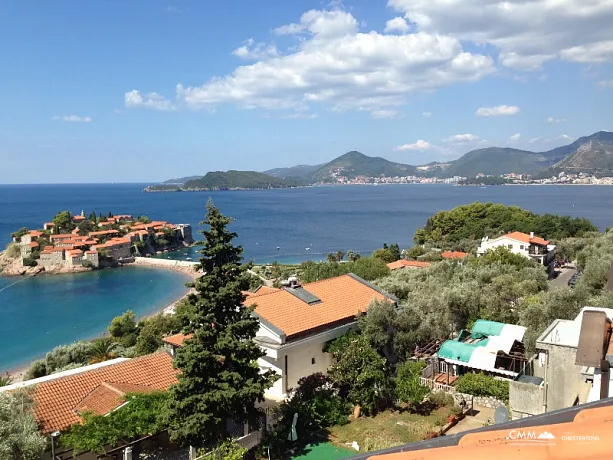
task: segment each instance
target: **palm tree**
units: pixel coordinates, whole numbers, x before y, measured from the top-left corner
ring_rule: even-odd
[[[337,262],[337,255],[333,253],[329,253],[327,256],[328,263],[329,262]]]
[[[93,364],[116,358],[117,356],[115,350],[118,345],[107,338],[102,338],[104,339],[99,339],[93,342],[93,345],[90,351],[90,363]]]
[[[13,377],[7,372],[6,372],[5,376],[0,377],[0,387],[10,385],[13,381]]]
[[[338,262],[341,262],[343,259],[345,255],[343,251],[342,250],[338,250],[336,254],[336,258]]]

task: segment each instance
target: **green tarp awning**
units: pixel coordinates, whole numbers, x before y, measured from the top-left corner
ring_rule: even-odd
[[[441,346],[438,352],[439,358],[445,358],[464,362],[468,363],[473,352],[476,348],[485,346],[489,341],[486,339],[474,344],[465,343],[454,340],[446,340]]]
[[[476,321],[471,329],[471,338],[477,338],[493,336],[497,336],[501,334],[502,330],[506,324],[504,323],[497,322],[480,319]]]

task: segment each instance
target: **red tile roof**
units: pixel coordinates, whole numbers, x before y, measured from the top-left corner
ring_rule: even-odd
[[[37,242],[32,242],[28,244],[28,247],[33,248],[39,247],[39,243]]]
[[[549,244],[549,241],[537,236],[531,238],[530,235],[520,232],[514,232],[504,235],[508,238],[530,244],[531,243],[539,245],[543,245],[545,246]]]
[[[163,338],[163,341],[168,344],[180,347],[183,345],[184,340],[191,338],[194,335],[190,334],[187,334],[187,335],[180,333],[172,335]]]
[[[66,239],[70,239],[74,238],[74,235],[72,234],[54,234],[56,235],[51,235],[50,238],[51,241],[56,240]]]
[[[117,230],[112,229],[110,230],[106,230],[90,232],[89,234],[90,238],[92,236],[106,235],[119,234],[119,231]]]
[[[35,230],[33,230],[28,233],[31,237],[37,238],[41,236],[42,234],[42,232]]]
[[[125,402],[125,397],[126,393],[150,393],[156,390],[148,386],[127,383],[103,382],[78,403],[75,407],[75,411],[81,415],[87,412],[91,412],[98,415],[106,415],[117,408]]]
[[[354,275],[349,274],[333,278],[306,284],[302,286],[306,291],[322,301],[314,304],[309,304],[284,289],[265,294],[248,297],[244,303],[249,306],[256,305],[255,314],[265,322],[280,330],[285,334],[287,339],[327,326],[352,320],[360,312],[364,312],[374,300],[392,299]]]
[[[445,251],[441,253],[441,257],[448,259],[461,259],[466,258],[469,254],[465,252],[457,251]]]
[[[72,219],[74,221],[82,221],[86,220],[86,218],[85,216],[77,215],[75,216],[73,216]]]
[[[430,262],[422,261],[411,261],[402,259],[397,261],[387,264],[388,268],[393,271],[399,269],[408,267],[411,268],[425,268],[430,266],[431,264]]]
[[[110,386],[114,392],[143,391],[145,386],[146,391],[165,390],[177,382],[176,376],[178,371],[173,368],[171,357],[166,353],[160,352],[85,372],[39,383],[35,387],[33,396],[36,403],[35,414],[38,421],[42,426],[42,432],[47,433],[57,430],[65,430],[73,424],[82,422],[78,411],[87,407],[100,411],[104,411],[111,405],[117,402],[108,391]],[[104,383],[108,384],[107,390],[99,388]]]

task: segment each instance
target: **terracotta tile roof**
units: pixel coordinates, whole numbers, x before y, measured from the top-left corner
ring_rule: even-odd
[[[284,289],[262,295],[250,296],[245,300],[245,304],[249,306],[256,305],[255,314],[266,324],[271,325],[284,333],[287,339],[327,326],[352,320],[358,312],[364,312],[371,303],[375,300],[393,299],[384,295],[366,282],[351,274],[341,276],[303,285],[302,287],[309,293],[322,301],[310,305]]]
[[[445,251],[441,253],[441,257],[448,259],[462,259],[467,257],[469,253],[458,251]]]
[[[32,242],[28,244],[28,247],[33,248],[39,247],[39,243],[37,242]]]
[[[107,235],[116,234],[120,233],[116,230],[110,229],[112,230],[106,230],[90,232],[89,234],[90,238],[92,236]]]
[[[85,252],[87,253],[85,254],[97,254],[99,253],[95,250],[90,250]]]
[[[74,238],[74,235],[72,234],[54,234],[56,235],[51,235],[50,238],[51,241],[56,240],[66,239],[70,239]]]
[[[548,245],[549,241],[537,236],[531,238],[530,235],[520,232],[513,232],[505,235],[505,237],[526,243],[530,244],[531,243],[539,245]]]
[[[82,221],[86,220],[86,218],[85,216],[77,215],[75,216],[73,216],[72,219],[74,221]]]
[[[51,227],[55,226],[56,225],[52,222],[46,222],[45,224],[44,222],[44,226]]]
[[[422,448],[411,449],[411,444],[398,447],[398,451],[391,453],[383,453],[370,456],[368,460],[405,460],[454,459],[458,460],[523,459],[527,460],[568,459],[600,459],[611,458],[611,447],[609,442],[613,410],[611,406],[584,409],[577,413],[573,421],[547,424],[532,422],[523,429],[512,422],[501,424],[499,428],[486,431],[471,430],[454,436],[460,436],[456,445],[449,445],[445,447],[437,447],[437,443],[430,441],[430,445]],[[520,433],[529,431],[539,434],[538,438],[521,438],[509,435],[515,431]],[[564,442],[565,435],[571,441],[572,436],[578,439],[574,442]],[[582,438],[592,439],[588,442],[578,441]]]
[[[411,268],[425,268],[430,266],[431,264],[430,262],[422,261],[411,261],[402,259],[388,264],[387,265],[390,270],[395,270],[408,267]]]
[[[128,393],[149,393],[156,390],[148,386],[131,384],[127,383],[103,382],[78,403],[75,407],[75,411],[81,415],[87,412],[92,412],[98,415],[106,415],[118,407],[125,402],[125,395]]]
[[[253,294],[260,295],[280,291],[280,289],[263,285],[261,285],[255,290]]]
[[[177,346],[181,347],[183,344],[184,340],[188,339],[192,337],[192,334],[187,334],[187,335],[180,333],[169,336],[165,337],[164,336],[163,341],[166,343]]]
[[[41,236],[42,234],[42,232],[35,230],[33,230],[28,233],[31,237],[37,238]]]
[[[146,387],[148,391],[166,390],[177,381],[176,376],[178,371],[173,369],[171,357],[166,353],[160,352],[111,365],[101,368],[36,384],[33,396],[36,403],[35,410],[36,418],[42,426],[42,432],[47,433],[57,430],[64,430],[74,424],[82,421],[78,412],[78,408],[91,407],[97,410],[103,410],[113,402],[106,390],[98,389],[104,382],[121,391],[126,392],[128,388],[133,389]],[[95,390],[99,391],[93,396]],[[92,396],[89,400],[85,398]]]
[[[83,254],[83,252],[82,251],[77,249],[78,250],[67,250],[66,253],[71,257],[79,256]]]

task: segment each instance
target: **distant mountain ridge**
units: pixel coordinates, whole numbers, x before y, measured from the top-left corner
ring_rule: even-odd
[[[321,166],[311,173],[311,179],[316,182],[319,181],[325,182],[337,175],[346,177],[350,179],[354,179],[359,176],[373,177],[384,176],[400,176],[415,175],[417,172],[417,167],[390,161],[380,157],[371,157],[356,151],[351,151]]]
[[[318,183],[335,182],[337,177],[344,177],[354,179],[359,176],[374,177],[415,176],[444,178],[458,176],[471,178],[479,174],[496,176],[509,173],[526,174],[536,177],[549,177],[565,170],[569,172],[584,172],[602,175],[613,175],[613,132],[601,131],[588,136],[582,137],[569,144],[543,152],[535,152],[505,147],[491,147],[473,150],[452,161],[444,163],[433,162],[420,166],[416,166],[395,162],[379,157],[371,157],[357,151],[350,151],[325,164],[315,165],[299,165],[291,167],[277,168],[260,173],[253,171],[233,171],[208,173],[202,178],[196,176],[169,180],[163,184],[179,184],[178,189],[190,189],[265,188],[286,187]]]

